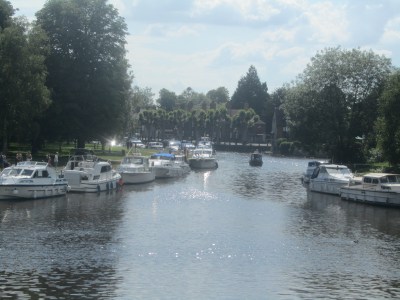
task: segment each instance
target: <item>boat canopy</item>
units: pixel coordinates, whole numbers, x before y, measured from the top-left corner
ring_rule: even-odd
[[[154,153],[156,154],[152,154],[150,158],[153,159],[163,159],[170,160],[175,159],[175,155],[174,154],[166,153]]]

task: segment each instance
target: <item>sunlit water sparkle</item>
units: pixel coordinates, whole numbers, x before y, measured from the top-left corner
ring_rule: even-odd
[[[85,194],[72,194],[59,198],[16,202],[6,201],[0,202],[0,299],[355,299],[399,298],[400,294],[400,210],[357,204],[343,201],[338,197],[307,192],[300,182],[300,177],[306,166],[307,160],[264,156],[264,165],[260,167],[249,167],[247,154],[220,152],[218,156],[220,168],[210,171],[193,171],[184,178],[156,181],[149,184],[124,187],[122,191],[99,195]]]

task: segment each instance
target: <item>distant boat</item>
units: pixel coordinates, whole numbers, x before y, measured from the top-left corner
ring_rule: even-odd
[[[249,162],[250,166],[262,166],[263,164],[262,154],[257,151],[258,152],[255,152],[250,155],[250,159]]]

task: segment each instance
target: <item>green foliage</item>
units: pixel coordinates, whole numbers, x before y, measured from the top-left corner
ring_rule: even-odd
[[[177,100],[177,97],[175,93],[167,90],[168,89],[161,89],[159,93],[159,98],[157,101],[162,109],[163,109],[168,112],[172,111],[175,109]]]
[[[256,70],[254,66],[250,66],[250,67],[246,75],[239,80],[238,85],[232,97],[230,102],[231,108],[236,109],[244,109],[248,107],[251,108],[261,117],[264,113],[266,108],[266,104],[268,97],[268,89],[266,83],[261,83]]]
[[[219,87],[219,88],[212,90],[208,91],[206,95],[207,97],[213,101],[218,104],[223,104],[228,102],[229,100],[229,91],[224,87]]]
[[[386,159],[393,165],[400,163],[400,120],[399,116],[400,106],[400,71],[398,71],[390,76],[379,99],[379,117],[376,123],[378,142],[379,147]]]
[[[78,139],[78,146],[83,146],[84,141],[94,139],[104,140],[120,131],[123,124],[123,112],[126,108],[126,102],[130,94],[131,76],[128,72],[129,65],[125,57],[126,53],[125,47],[126,41],[127,27],[123,19],[112,5],[107,4],[106,0],[49,0],[37,14],[37,21],[47,33],[50,40],[51,50],[46,62],[49,72],[48,85],[53,91],[52,97],[54,102],[48,112],[44,122],[47,129],[47,138],[69,140]]]
[[[279,153],[283,155],[291,155],[292,143],[290,142],[284,141],[279,144]]]
[[[8,137],[17,140],[24,140],[36,135],[37,124],[36,120],[50,104],[49,91],[45,85],[46,76],[47,74],[44,62],[45,57],[47,53],[47,37],[41,29],[28,23],[24,18],[12,19],[7,14],[13,13],[13,8],[0,1],[0,22],[4,28],[0,29],[0,102],[1,106],[0,115],[0,123],[3,151],[7,150]]]
[[[13,7],[9,1],[1,0],[0,1],[0,30],[1,30],[11,25],[12,19],[13,14],[14,16],[15,11]]]
[[[334,161],[345,162],[363,159],[364,148],[357,143],[356,136],[363,136],[374,137],[368,135],[371,131],[377,115],[376,110],[378,97],[383,83],[391,69],[390,60],[383,56],[375,54],[371,51],[362,51],[358,49],[346,50],[338,48],[329,48],[317,53],[306,68],[303,73],[299,75],[297,84],[285,91],[283,108],[285,112],[290,129],[291,137],[300,141],[306,150],[315,151],[325,150]]]

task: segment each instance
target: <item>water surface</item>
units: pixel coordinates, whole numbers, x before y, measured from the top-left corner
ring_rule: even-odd
[[[71,194],[58,198],[16,202],[0,201],[0,299],[367,299],[398,298],[400,294],[400,210],[346,202],[338,197],[307,192],[300,182],[300,177],[307,164],[307,160],[264,156],[264,165],[260,167],[249,167],[247,154],[220,152],[218,170],[192,172],[186,177],[173,180],[161,180],[145,185],[125,186],[122,191],[105,194]]]

